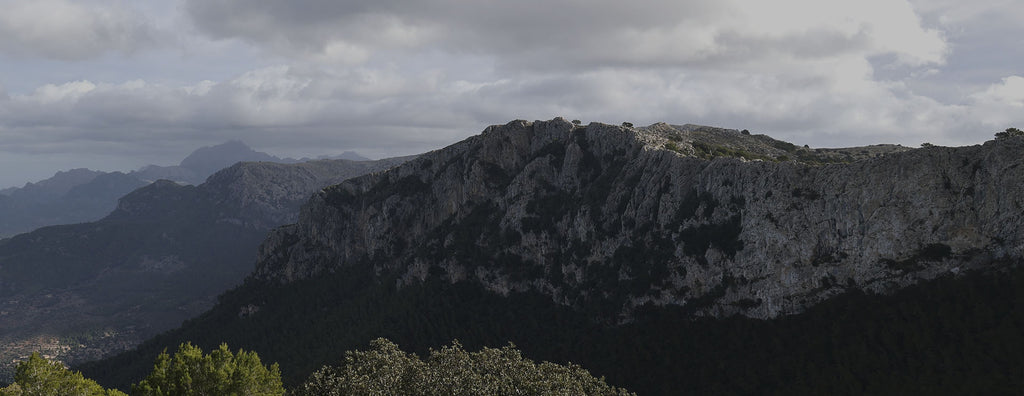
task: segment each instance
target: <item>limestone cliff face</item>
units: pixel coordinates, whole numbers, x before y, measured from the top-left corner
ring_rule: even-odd
[[[720,316],[734,314],[763,318],[793,313],[851,288],[885,292],[929,278],[992,265],[1024,254],[1022,203],[1024,196],[1023,139],[1003,139],[972,147],[905,149],[845,163],[820,164],[849,151],[813,152],[762,136],[749,136],[735,131],[660,124],[638,129],[600,124],[579,126],[559,119],[543,122],[514,121],[382,173],[353,179],[319,192],[303,208],[298,223],[275,230],[260,249],[257,278],[287,282],[347,266],[368,265],[383,276],[392,276],[400,286],[432,276],[477,282],[496,292],[538,291],[559,303],[596,311],[609,320],[627,320],[633,309],[644,303],[682,305],[698,315]]]

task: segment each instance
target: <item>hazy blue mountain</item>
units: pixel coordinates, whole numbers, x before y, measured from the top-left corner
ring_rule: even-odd
[[[240,141],[230,141],[216,146],[199,148],[182,160],[179,166],[191,170],[200,174],[212,174],[217,171],[240,161],[255,162],[263,161],[270,162],[281,162],[281,159],[262,152],[257,152]]]
[[[91,181],[96,177],[105,173],[100,171],[95,171],[83,168],[79,168],[66,171],[59,171],[53,177],[34,183],[26,183],[23,187],[6,189],[4,194],[14,198],[25,201],[37,200],[46,201],[52,201],[60,198],[74,187]]]
[[[197,149],[181,161],[180,165],[168,166],[150,165],[130,173],[96,171],[82,168],[58,172],[51,178],[19,187],[8,188],[0,191],[0,195],[9,198],[0,198],[0,239],[46,226],[78,223],[97,220],[109,214],[117,205],[117,199],[134,190],[151,182],[163,179],[185,184],[199,185],[214,173],[239,162],[257,162],[294,163],[311,161],[307,160],[282,159],[263,152],[257,152],[240,141],[230,141],[222,144]],[[353,152],[345,152],[337,158],[358,161],[368,160]]]
[[[345,151],[337,155],[331,155],[319,156],[315,158],[304,158],[293,161],[299,162],[303,162],[312,160],[335,159],[342,159],[356,161],[368,161],[372,159],[363,156],[353,151]]]
[[[66,172],[59,172],[52,178],[35,183],[30,183],[21,188],[11,189],[4,199],[0,201],[0,237],[9,236],[50,225],[79,223],[99,219],[114,210],[118,198],[131,191],[148,184],[132,176],[119,172],[109,173],[84,169],[76,169]]]
[[[0,360],[6,362],[37,349],[70,363],[122,351],[211,307],[217,295],[237,284],[252,270],[257,247],[271,228],[297,220],[299,206],[315,191],[351,177],[385,169],[403,162],[407,157],[374,161],[327,160],[293,164],[239,162],[211,176],[207,182],[194,187],[162,179],[125,195],[109,215],[95,222],[45,227],[0,241]],[[91,187],[104,190],[105,183],[117,183],[124,174],[106,174],[67,192],[94,197]]]
[[[203,147],[194,151],[175,166],[162,166],[150,165],[133,172],[132,175],[144,180],[155,180],[164,179],[173,180],[181,183],[197,185],[203,182],[211,175],[217,171],[239,162],[257,162],[261,161],[283,163],[294,163],[298,161],[282,159],[263,152],[257,152],[240,141],[229,141],[218,145]]]

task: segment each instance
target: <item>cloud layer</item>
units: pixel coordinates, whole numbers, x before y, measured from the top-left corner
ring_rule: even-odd
[[[1024,6],[996,0],[967,3],[942,0],[774,1],[735,0],[670,2],[572,1],[467,2],[450,0],[323,1],[319,0],[181,0],[177,3],[40,1],[20,2],[0,0],[10,10],[0,17],[0,55],[23,67],[76,68],[74,79],[63,73],[24,73],[39,78],[30,88],[6,92],[18,69],[0,76],[0,153],[67,153],[87,149],[95,155],[105,146],[151,158],[167,158],[200,145],[238,138],[274,154],[303,156],[354,148],[370,155],[406,154],[439,147],[480,131],[484,126],[517,118],[540,119],[559,116],[615,123],[691,122],[747,129],[812,146],[900,143],[973,144],[990,138],[995,131],[1024,123],[1024,79],[1018,70],[1024,54],[1015,40],[1022,32],[1015,19],[1024,15]]]
[[[299,0],[287,3],[278,1],[190,0],[185,7],[199,29],[217,39],[238,38],[290,56],[328,55],[334,50],[356,54],[355,59],[364,60],[379,50],[442,50],[454,55],[476,55],[494,57],[499,69],[530,70],[625,67],[748,67],[764,61],[806,61],[848,55],[861,57],[892,54],[899,63],[917,65],[942,62],[948,50],[939,30],[923,28],[910,3],[876,0],[859,2],[794,0],[770,2],[749,1],[625,2],[599,0],[587,2],[526,0],[512,3],[466,2],[452,0],[338,1]]]
[[[31,1],[1,0],[0,5],[3,11],[0,15],[0,52],[6,55],[49,58],[61,60],[76,60],[94,57],[109,52],[131,52],[154,45],[156,41],[154,33],[144,22],[144,18],[130,9],[125,2],[76,2],[65,0],[35,0]]]

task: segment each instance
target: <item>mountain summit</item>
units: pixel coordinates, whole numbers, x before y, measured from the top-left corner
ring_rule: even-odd
[[[179,166],[193,171],[199,174],[212,174],[237,162],[257,162],[261,161],[274,162],[281,162],[281,159],[266,153],[256,151],[240,141],[234,140],[219,145],[199,148],[181,161]]]
[[[162,166],[150,165],[131,173],[142,180],[151,180],[166,179],[189,184],[198,185],[215,172],[239,162],[261,162],[293,163],[298,161],[282,159],[263,152],[257,152],[239,140],[233,140],[218,145],[203,147],[195,150],[175,166]]]

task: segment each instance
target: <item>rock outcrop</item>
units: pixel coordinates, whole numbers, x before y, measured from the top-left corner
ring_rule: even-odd
[[[260,249],[256,278],[285,283],[347,266],[366,266],[402,285],[432,277],[478,282],[494,292],[537,291],[566,306],[598,308],[608,321],[628,321],[634,309],[644,304],[684,306],[696,315],[768,318],[794,313],[850,289],[885,292],[938,276],[992,266],[1023,255],[1024,139],[1009,138],[969,147],[908,149],[892,145],[840,150],[809,150],[763,136],[713,128],[656,124],[642,129],[599,124],[581,126],[557,119],[543,122],[516,121],[486,129],[482,134],[425,155],[389,171],[353,179],[319,192],[303,207],[298,223],[275,230]]]

